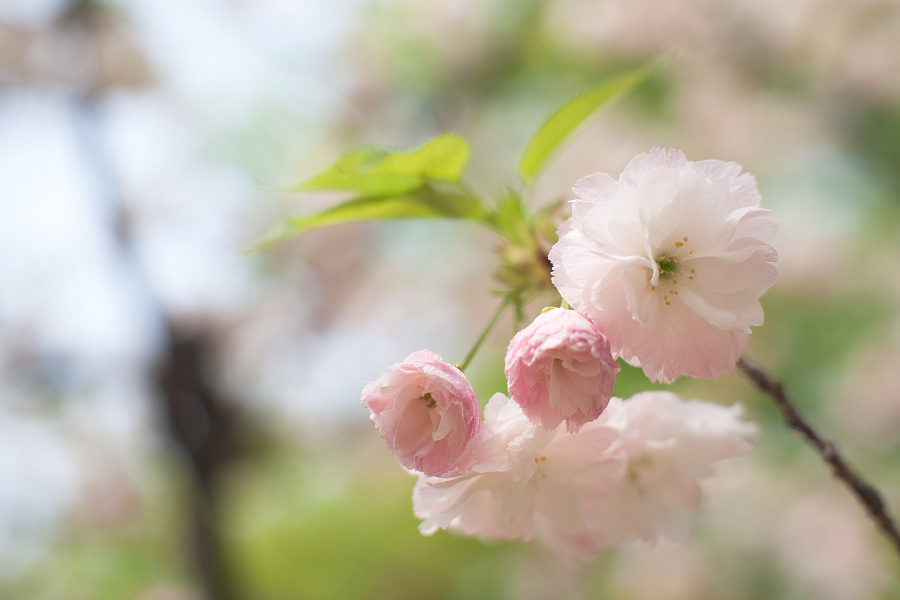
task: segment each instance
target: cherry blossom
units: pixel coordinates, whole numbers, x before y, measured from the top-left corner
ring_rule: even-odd
[[[754,447],[750,440],[758,430],[754,424],[741,420],[742,408],[739,404],[727,407],[699,400],[684,401],[674,393],[663,391],[649,391],[637,394],[624,401],[614,397],[607,409],[609,416],[608,425],[620,432],[616,448],[626,462],[621,479],[612,492],[597,499],[585,528],[598,546],[638,540],[655,541],[664,538],[674,541],[684,541],[688,536],[693,519],[702,504],[701,481],[713,473],[714,464],[721,460],[746,454]]]
[[[508,346],[505,363],[505,369],[510,395],[521,407],[528,418],[548,429],[554,429],[564,420],[570,433],[576,431],[584,424],[598,417],[606,406],[612,394],[615,377],[620,368],[612,356],[605,336],[587,319],[575,311],[556,308],[543,312],[528,326],[516,334]]]
[[[529,541],[537,535],[565,547],[573,555],[592,551],[580,545],[588,517],[597,496],[608,492],[607,485],[619,481],[624,464],[610,448],[619,433],[603,423],[603,417],[587,424],[576,433],[570,434],[561,426],[554,430],[548,430],[531,423],[516,403],[502,394],[495,394],[485,408],[485,420],[479,440],[470,446],[469,469],[443,478],[420,476],[413,493],[414,512],[422,520],[420,531],[428,536],[442,527],[486,539],[518,539]]]
[[[362,392],[361,403],[369,409],[371,420],[387,443],[388,449],[393,452],[404,467],[430,475],[439,475],[457,467],[462,456],[472,438],[476,436],[480,428],[480,409],[473,389],[463,373],[429,350],[422,350],[409,355],[402,363],[392,365],[382,377],[366,386]]]
[[[631,160],[617,181],[600,172],[576,182],[572,216],[559,229],[560,238],[548,254],[553,265],[552,280],[565,301],[590,319],[606,335],[615,354],[640,367],[651,380],[670,382],[682,375],[711,378],[732,369],[747,344],[750,327],[763,323],[763,313],[757,298],[778,281],[773,244],[778,222],[761,207],[755,179],[737,164],[710,160],[690,163],[680,150],[656,148]]]

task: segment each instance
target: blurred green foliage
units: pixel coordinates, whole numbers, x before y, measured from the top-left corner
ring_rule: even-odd
[[[270,600],[312,598],[331,599],[348,598],[449,599],[501,597],[510,559],[509,544],[486,545],[473,540],[439,534],[432,538],[419,536],[411,509],[411,492],[414,479],[399,468],[362,474],[343,457],[339,460],[283,453],[237,478],[229,496],[228,521],[232,563],[243,588],[243,597]]]

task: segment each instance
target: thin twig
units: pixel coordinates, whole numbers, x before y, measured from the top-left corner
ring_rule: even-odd
[[[799,414],[785,393],[781,382],[771,377],[760,368],[750,364],[741,357],[737,364],[759,390],[770,396],[784,417],[788,426],[803,436],[831,468],[834,476],[843,482],[857,498],[860,503],[890,541],[900,556],[900,533],[886,508],[879,492],[864,480],[849,466],[833,443],[821,437]]]

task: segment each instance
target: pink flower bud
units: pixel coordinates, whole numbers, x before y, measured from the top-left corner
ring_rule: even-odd
[[[440,475],[457,467],[464,451],[481,426],[480,409],[473,389],[463,373],[429,350],[421,350],[408,356],[403,363],[392,365],[382,377],[366,386],[362,392],[361,402],[370,412],[370,418],[387,444],[389,450],[394,453],[404,467],[429,475]]]
[[[527,327],[516,334],[508,346],[505,362],[505,369],[510,395],[520,406],[529,419],[547,429],[553,429],[565,420],[569,432],[576,432],[584,424],[597,418],[605,408],[612,394],[615,377],[620,367],[612,357],[609,344],[605,336],[585,317],[573,310],[553,309],[541,314]]]

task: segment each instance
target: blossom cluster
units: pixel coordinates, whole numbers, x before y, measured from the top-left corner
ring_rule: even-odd
[[[633,540],[684,539],[702,500],[700,483],[717,461],[747,453],[756,427],[741,420],[741,406],[726,407],[698,400],[685,401],[669,391],[642,392],[626,400],[612,396],[619,358],[643,369],[650,380],[670,382],[680,376],[713,377],[732,369],[746,346],[751,326],[763,323],[758,297],[778,280],[773,243],[777,223],[760,206],[755,181],[736,164],[716,161],[688,162],[680,151],[656,149],[634,158],[617,181],[604,174],[591,175],[576,183],[572,217],[559,226],[559,240],[549,252],[553,283],[571,308],[547,309],[510,341],[504,365],[509,395],[497,394],[487,402],[482,420],[475,393],[462,371],[426,349],[412,354],[364,388],[361,400],[388,446],[404,467],[419,474],[412,501],[424,535],[443,528],[488,539],[539,539],[568,556],[585,557],[604,547]]]
[[[414,513],[423,520],[419,530],[428,535],[442,527],[487,539],[531,539],[538,535],[543,542],[574,558],[588,556],[600,548],[634,540],[654,541],[660,538],[684,541],[701,500],[699,481],[718,460],[743,454],[751,448],[748,438],[755,432],[753,425],[740,420],[740,406],[728,408],[702,401],[685,402],[669,391],[643,392],[625,401],[614,397],[601,417],[570,434],[562,426],[549,430],[531,423],[516,403],[500,393],[491,398],[485,409],[485,421],[479,443],[472,446],[465,470],[435,478],[421,474],[413,493]]]

